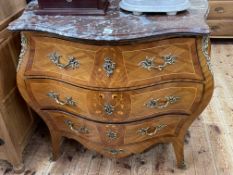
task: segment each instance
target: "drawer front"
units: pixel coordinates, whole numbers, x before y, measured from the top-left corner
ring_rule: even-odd
[[[208,23],[210,27],[211,31],[211,35],[214,36],[233,36],[233,20],[208,20]]]
[[[152,119],[150,119],[138,122],[134,122],[125,124],[110,124],[98,123],[80,118],[66,113],[53,111],[49,111],[46,119],[50,121],[55,129],[61,132],[63,132],[64,136],[70,137],[77,136],[84,139],[97,143],[101,143],[105,145],[118,145],[135,143],[157,137],[172,137],[176,136],[177,130],[179,125],[184,121],[186,117],[181,115],[177,116],[173,115],[164,116]]]
[[[87,83],[91,78],[91,71],[94,67],[95,50],[87,48],[77,47],[73,43],[64,41],[62,40],[46,38],[47,37],[31,37],[30,41],[32,49],[31,53],[31,57],[33,57],[33,62],[29,62],[27,66],[26,75],[38,75],[47,76],[69,81],[77,81],[81,84]]]
[[[81,88],[53,80],[31,79],[26,81],[30,95],[41,109],[45,110],[48,109],[55,109],[64,111],[78,115],[95,121],[114,122],[120,122],[133,121],[146,118],[157,115],[173,113],[182,113],[189,114],[195,111],[195,107],[201,101],[203,90],[203,85],[196,83],[171,83],[137,90],[118,92],[94,91]]]
[[[143,44],[135,44],[124,46],[102,46],[88,45],[66,41],[59,39],[36,36],[32,36],[30,39],[30,57],[32,60],[28,62],[27,68],[25,74],[28,76],[44,76],[58,79],[81,86],[109,88],[121,88],[139,86],[146,86],[163,81],[179,79],[188,79],[201,80],[203,79],[196,52],[195,38],[181,38],[171,39]]]
[[[209,1],[210,9],[210,10],[208,18],[211,19],[233,19],[233,1],[211,1],[210,3]]]
[[[153,82],[160,82],[166,80],[186,79],[203,80],[201,70],[198,66],[198,60],[196,52],[196,48],[195,39],[189,38],[182,38],[177,39],[173,39],[163,40],[158,42],[154,42],[147,45],[137,45],[123,48],[123,55],[126,68],[126,71],[129,83],[134,82],[134,84],[139,85],[143,82],[147,84],[153,84]]]

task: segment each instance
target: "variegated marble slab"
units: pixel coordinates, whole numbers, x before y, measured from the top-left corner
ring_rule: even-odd
[[[187,12],[182,12],[175,16],[168,16],[165,14],[145,14],[140,16],[136,16],[131,13],[120,10],[119,5],[119,0],[111,0],[110,4],[111,4],[106,16],[43,16],[37,15],[32,11],[38,7],[37,1],[31,2],[21,17],[9,25],[9,29],[15,31],[22,30],[26,30],[46,32],[67,37],[79,39],[99,41],[114,41],[129,40],[141,38],[145,38],[158,36],[172,34],[190,34],[191,33],[195,35],[205,34],[209,34],[209,28],[205,21],[208,10],[208,0],[191,0],[191,7]]]

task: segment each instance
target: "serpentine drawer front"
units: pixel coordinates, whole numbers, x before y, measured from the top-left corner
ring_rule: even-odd
[[[70,135],[75,135],[71,137],[80,137],[89,141],[109,146],[110,145],[122,145],[135,143],[145,141],[143,140],[151,139],[157,137],[175,137],[178,132],[178,127],[187,116],[171,116],[173,115],[164,116],[139,122],[133,122],[129,124],[115,124],[99,123],[87,120],[71,115],[66,114],[61,112],[52,111],[47,113],[48,119],[52,124],[54,128],[52,129],[59,131],[65,135],[63,136]]]
[[[196,110],[197,104],[201,101],[203,90],[203,85],[198,83],[172,83],[135,90],[118,92],[120,91],[113,92],[88,90],[83,88],[76,87],[68,84],[53,80],[39,79],[31,79],[26,81],[27,86],[40,109],[58,109],[79,115],[92,120],[108,122],[122,122],[138,120],[157,115],[173,113],[181,113],[190,114]]]
[[[25,75],[30,76],[40,76],[58,79],[75,84],[86,87],[119,88],[139,86],[146,86],[164,81],[182,79],[203,80],[203,77],[200,66],[198,62],[196,51],[196,43],[194,38],[176,38],[142,44],[117,46],[97,46],[71,42],[53,38],[45,37],[38,35],[30,35],[28,40],[30,44],[30,56],[33,59],[27,65]]]

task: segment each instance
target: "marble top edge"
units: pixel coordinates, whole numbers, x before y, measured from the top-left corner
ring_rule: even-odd
[[[37,15],[32,11],[38,7],[37,1],[31,2],[26,9],[21,17],[9,25],[8,29],[13,30],[21,31],[25,30],[43,32],[54,34],[61,36],[85,40],[102,41],[113,41],[128,40],[142,38],[154,37],[169,34],[182,34],[191,33],[195,35],[204,35],[209,34],[209,28],[206,22],[206,17],[208,10],[208,2],[205,0],[191,0],[191,8],[186,12],[181,13],[176,16],[157,15],[146,15],[136,16],[128,12],[120,11],[118,5],[120,0],[111,0],[110,3],[111,4],[106,16],[59,16],[61,15],[53,16],[43,16]]]

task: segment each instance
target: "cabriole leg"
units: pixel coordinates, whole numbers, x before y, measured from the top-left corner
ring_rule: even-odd
[[[52,149],[52,156],[51,160],[54,161],[56,161],[60,156],[60,148],[61,146],[62,138],[60,134],[51,133]]]
[[[184,141],[175,141],[172,143],[176,157],[177,163],[177,167],[181,169],[186,169],[186,165],[184,159]]]

